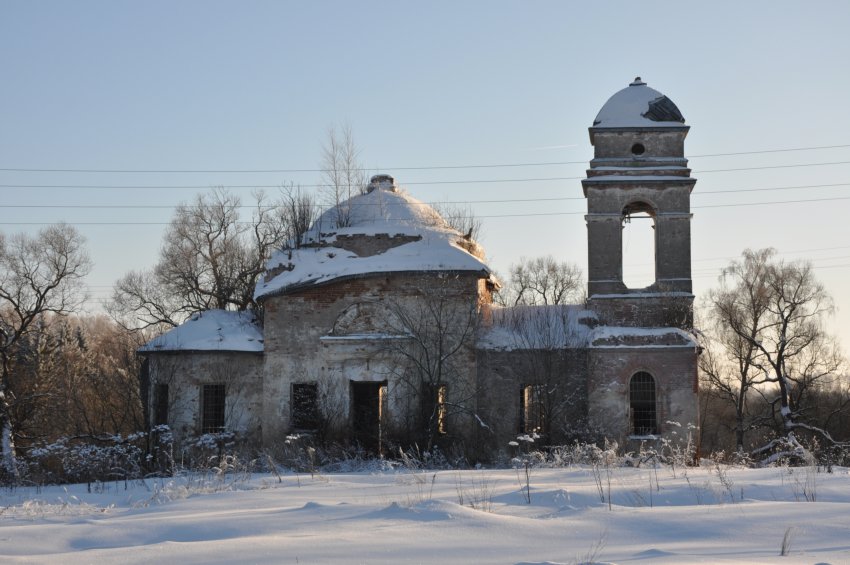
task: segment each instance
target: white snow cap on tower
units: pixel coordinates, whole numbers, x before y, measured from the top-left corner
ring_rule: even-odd
[[[637,76],[629,86],[612,95],[599,112],[593,124],[593,128],[668,127],[684,127],[684,118],[674,103],[663,94],[647,86],[648,85]]]

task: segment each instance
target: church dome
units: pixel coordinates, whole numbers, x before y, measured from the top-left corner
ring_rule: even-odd
[[[661,93],[649,87],[637,76],[630,85],[611,96],[599,112],[593,124],[593,128],[676,127],[683,127],[685,120],[678,108],[671,100]]]
[[[350,278],[410,272],[460,272],[475,273],[485,278],[490,276],[490,270],[484,262],[483,249],[471,239],[471,233],[463,234],[450,226],[433,207],[414,198],[398,187],[390,175],[375,175],[365,191],[325,211],[303,237],[300,247],[278,251],[268,260],[266,272],[255,288],[255,298],[287,293],[295,290]]]
[[[401,189],[391,175],[374,175],[367,186],[365,194],[359,194],[330,208],[319,217],[305,236],[306,242],[314,242],[322,238],[322,234],[329,231],[366,234],[383,233],[390,231],[397,233],[417,233],[423,230],[441,230],[450,229],[445,221],[434,208],[414,198]]]

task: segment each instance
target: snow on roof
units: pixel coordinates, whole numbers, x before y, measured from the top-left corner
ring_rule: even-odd
[[[189,320],[179,326],[155,338],[140,348],[139,353],[148,353],[160,351],[228,351],[263,352],[263,332],[256,317],[253,312],[238,312],[219,310],[210,310],[194,314]]]
[[[596,314],[577,305],[541,305],[537,306],[491,307],[492,323],[481,332],[477,344],[480,349],[503,350],[573,348],[586,347],[592,327],[597,324]]]
[[[611,96],[599,112],[593,124],[593,128],[654,127],[684,127],[684,118],[674,103],[663,94],[649,87],[638,77],[630,85]]]
[[[589,341],[592,348],[614,348],[621,347],[625,348],[646,347],[687,347],[692,348],[698,346],[692,336],[683,330],[671,327],[659,328],[647,328],[600,326],[591,333]]]
[[[255,298],[286,292],[290,289],[329,282],[339,278],[380,273],[430,271],[467,271],[489,276],[490,271],[485,263],[466,249],[476,249],[477,245],[449,226],[433,208],[397,188],[391,176],[374,177],[368,193],[356,196],[322,214],[305,236],[303,245],[300,249],[277,251],[268,261],[266,274],[256,286]],[[347,218],[347,227],[337,227],[339,217]],[[384,245],[370,249],[369,238],[374,242],[383,241]]]
[[[307,241],[319,241],[322,232],[338,231],[342,233],[405,233],[418,232],[424,226],[434,229],[451,230],[443,218],[430,206],[414,198],[398,187],[393,178],[386,175],[375,175],[369,186],[369,192],[355,196],[340,204],[329,209],[319,217],[306,236]],[[348,231],[337,230],[338,220],[341,216],[347,220]]]

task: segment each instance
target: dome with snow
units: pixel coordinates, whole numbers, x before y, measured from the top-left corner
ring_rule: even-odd
[[[474,272],[486,277],[491,274],[483,259],[483,250],[471,239],[470,234],[462,234],[450,226],[434,208],[414,198],[398,187],[392,176],[376,175],[371,179],[366,193],[357,195],[322,214],[304,236],[299,247],[275,252],[267,263],[267,270],[255,289],[256,299],[340,280],[371,275],[404,272]]]
[[[685,120],[678,108],[671,100],[661,93],[649,87],[637,76],[630,85],[614,94],[603,106],[593,123],[593,128],[670,127],[683,127]]]

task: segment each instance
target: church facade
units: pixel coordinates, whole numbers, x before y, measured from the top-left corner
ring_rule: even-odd
[[[389,175],[374,176],[366,192],[324,213],[300,243],[273,255],[255,293],[263,314],[215,311],[198,313],[179,327],[151,341],[139,351],[146,359],[151,424],[169,424],[178,441],[208,433],[230,430],[251,445],[272,447],[294,433],[312,435],[317,441],[352,443],[378,453],[415,444],[426,449],[436,445],[482,460],[503,449],[519,435],[528,435],[547,445],[605,438],[626,446],[659,439],[698,421],[697,384],[697,344],[689,332],[693,322],[690,247],[690,194],[695,184],[683,153],[688,128],[676,105],[638,79],[609,99],[588,131],[595,153],[582,185],[587,204],[587,302],[577,305],[497,307],[492,301],[500,286],[484,260],[483,250],[469,237],[454,230],[430,207],[407,195]],[[655,278],[646,288],[628,288],[623,279],[623,224],[639,214],[654,226]]]

